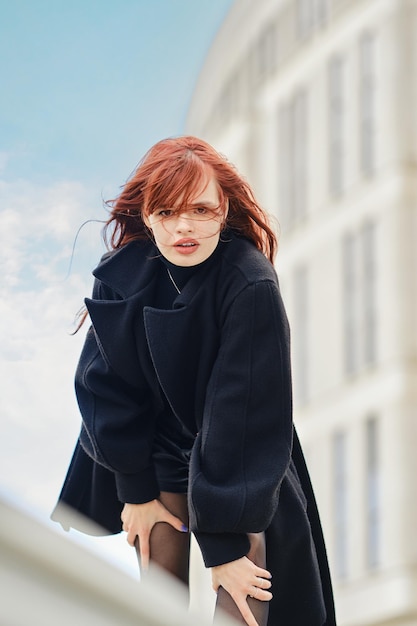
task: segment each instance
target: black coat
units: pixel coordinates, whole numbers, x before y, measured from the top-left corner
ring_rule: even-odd
[[[92,321],[76,374],[76,391],[84,423],[60,499],[113,533],[121,531],[120,513],[124,502],[147,502],[160,494],[151,458],[156,419],[164,405],[163,393],[169,402],[173,419],[178,419],[195,438],[190,464],[189,491],[190,527],[198,541],[207,567],[241,558],[249,549],[247,533],[266,531],[267,567],[274,574],[269,626],[331,626],[335,624],[332,593],[325,549],[316,504],[299,442],[293,427],[292,414],[289,329],[274,268],[247,240],[232,236],[227,243],[221,243],[213,262],[207,263],[191,277],[169,311],[151,307],[161,262],[154,258],[153,244],[135,242],[106,257],[94,272],[96,279],[92,299],[85,300]],[[59,504],[52,517],[60,521]]]

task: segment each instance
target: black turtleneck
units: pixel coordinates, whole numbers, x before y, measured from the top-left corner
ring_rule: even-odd
[[[158,281],[155,306],[158,308],[168,309],[172,307],[173,303],[185,286],[189,279],[197,273],[203,268],[214,262],[221,252],[222,245],[220,242],[208,259],[196,265],[184,267],[173,264],[161,255],[159,258],[161,264]]]

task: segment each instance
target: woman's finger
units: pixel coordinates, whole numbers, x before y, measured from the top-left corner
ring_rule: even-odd
[[[139,542],[140,562],[142,570],[147,570],[149,567],[150,553],[150,549],[149,534],[143,534],[143,533],[139,535]]]
[[[256,578],[254,584],[254,586],[259,588],[262,589],[271,589],[269,588],[273,585],[272,584],[271,580],[266,580],[265,578],[257,577]]]
[[[129,545],[133,547],[137,535],[136,534],[133,528],[127,528],[127,541]]]
[[[259,567],[255,565],[254,574],[258,577],[266,579],[272,579],[272,574],[267,570]]]
[[[164,521],[172,526],[177,530],[180,532],[188,532],[188,529],[186,525],[178,518],[165,509],[166,513],[163,520],[160,521]]]
[[[245,621],[248,626],[259,626],[254,616],[247,603],[247,601],[239,596],[238,598],[233,598],[241,614]]]
[[[261,601],[270,601],[273,597],[271,592],[268,591],[257,586],[253,586],[249,591],[248,595],[252,598]]]

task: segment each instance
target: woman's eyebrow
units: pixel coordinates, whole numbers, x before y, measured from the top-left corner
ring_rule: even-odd
[[[191,206],[200,205],[209,206],[215,208],[216,208],[220,205],[219,204],[214,202],[208,201],[202,200],[204,201],[191,201],[190,204]]]

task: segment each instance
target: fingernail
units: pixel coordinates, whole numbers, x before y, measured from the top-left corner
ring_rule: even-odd
[[[182,524],[181,528],[181,532],[188,532],[188,527],[186,525]]]

